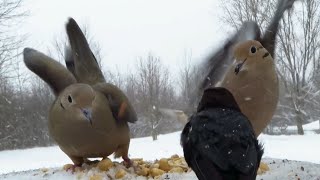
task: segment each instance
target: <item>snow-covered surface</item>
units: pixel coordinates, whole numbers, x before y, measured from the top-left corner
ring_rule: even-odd
[[[108,177],[105,172],[102,172],[96,169],[83,173],[75,173],[73,174],[69,172],[66,172],[60,169],[54,168],[56,169],[51,169],[47,172],[43,172],[43,170],[37,170],[25,172],[20,172],[15,174],[11,174],[0,176],[1,179],[12,180],[44,180],[42,179],[51,180],[81,180],[94,179],[93,176],[98,176],[103,177],[103,180],[110,180],[112,179]],[[157,180],[197,180],[196,176],[193,171],[188,173],[180,174],[175,173],[165,174],[160,178]],[[152,178],[147,179],[149,178],[142,176],[138,176],[131,174],[127,173],[123,180],[151,180]],[[116,169],[110,169],[107,174],[113,178],[116,171]]]
[[[257,176],[257,179],[270,180],[300,179],[313,180],[320,180],[320,165],[306,162],[290,161],[286,160],[272,159],[267,159],[263,159],[264,163],[268,164],[269,170]],[[114,179],[107,176],[114,177],[118,167],[115,167],[107,172],[103,172],[96,169],[91,169],[88,171],[77,172],[73,174],[65,171],[60,168],[45,169],[41,169],[29,171],[13,173],[8,174],[4,175],[0,175],[0,179],[13,180],[30,180],[28,179],[37,180],[43,180],[41,179],[51,180],[62,179],[60,180],[81,179],[93,179],[93,176],[99,176],[104,178],[102,179]],[[175,173],[170,173],[162,175],[159,179],[162,180],[197,180],[196,175],[191,170],[190,172],[181,174]],[[146,180],[148,179],[142,176],[138,176],[128,170],[126,176],[122,179],[129,180],[133,179],[138,180]],[[148,180],[150,180],[153,178],[149,178]]]
[[[60,150],[58,146],[53,146],[55,147],[35,148],[23,150],[5,151],[0,152],[0,173],[6,173],[14,171],[20,171],[40,168],[47,167],[61,167],[65,164],[73,162]],[[183,153],[179,140],[180,132],[164,135],[160,135],[158,141],[152,141],[151,137],[132,139],[131,142],[129,152],[131,158],[138,158],[142,157],[146,160],[152,160],[159,159],[163,157],[168,157],[174,154],[182,155]]]
[[[56,146],[52,147],[40,148],[35,148],[23,150],[4,151],[0,152],[0,174],[29,170],[34,169],[50,168],[50,172],[44,173],[40,170],[16,173],[9,176],[0,176],[0,179],[4,178],[17,179],[27,179],[32,177],[32,179],[43,178],[44,175],[50,177],[52,176],[47,175],[53,172],[60,172],[58,173],[53,173],[55,178],[61,177],[60,176],[73,179],[75,176],[60,170],[62,166],[71,162],[65,154]],[[313,168],[318,173],[320,179],[320,158],[319,154],[320,150],[320,135],[312,134],[301,136],[296,135],[286,136],[279,136],[261,135],[259,138],[264,145],[265,149],[264,158],[273,158],[293,160],[301,161],[305,161],[318,164],[319,165],[308,165],[309,168]],[[183,155],[183,152],[179,142],[180,132],[164,135],[160,135],[157,141],[152,141],[151,137],[132,139],[129,152],[131,158],[141,158],[152,161],[164,157],[169,157],[174,154]],[[294,163],[293,161],[292,165],[288,166],[289,170],[307,163]],[[188,176],[191,180],[194,176],[193,172],[185,175],[185,180]],[[278,170],[278,175],[282,173],[282,171]],[[275,169],[279,169],[276,165]]]
[[[288,180],[286,179],[295,180],[320,180],[320,165],[306,162],[293,161],[274,159],[263,159],[263,162],[268,164],[270,170],[265,172],[264,174],[257,176],[256,180]]]
[[[320,128],[319,120],[303,125],[303,129],[306,131],[310,131],[319,130]],[[295,131],[297,130],[297,126],[289,126],[288,125],[287,130],[291,130],[291,131],[295,130]]]
[[[294,160],[301,161],[306,161],[314,163],[320,164],[320,154],[319,156],[320,148],[320,135],[316,134],[308,134],[303,136],[297,135],[288,135],[290,136],[282,135],[278,136],[264,135],[259,136],[259,138],[264,145],[265,149],[264,157],[265,157]]]

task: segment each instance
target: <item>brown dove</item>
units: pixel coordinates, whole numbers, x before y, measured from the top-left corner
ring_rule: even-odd
[[[208,58],[203,65],[203,70],[205,74],[204,78],[200,84],[198,96],[202,94],[202,93],[207,87],[214,86],[218,83],[221,82],[230,66],[234,62],[233,55],[233,49],[236,44],[249,40],[256,40],[260,42],[268,51],[273,58],[276,44],[276,37],[278,32],[280,20],[281,20],[285,11],[291,9],[293,5],[296,0],[278,0],[277,8],[271,22],[268,26],[263,36],[261,36],[261,32],[259,27],[256,22],[250,21],[244,22],[241,28],[229,39],[224,43],[224,45],[211,55]]]
[[[221,84],[233,93],[240,107],[242,112],[249,118],[254,128],[256,135],[258,136],[268,124],[271,120],[277,104],[278,98],[278,82],[273,80],[276,75],[275,66],[272,57],[274,56],[276,36],[278,31],[279,23],[285,11],[291,9],[295,0],[279,0],[277,8],[272,20],[263,37],[258,26],[255,22],[245,22],[238,32],[221,47],[217,52],[212,55],[204,65],[204,71],[206,75],[201,83],[197,94],[200,95],[205,88],[212,86],[221,86]],[[238,59],[238,61],[234,62],[234,58],[242,58],[248,55],[248,59],[272,59],[272,63],[264,67],[264,71],[270,68],[273,69],[268,74],[264,74],[265,78],[271,81],[252,81],[243,77],[254,78],[255,74],[261,76],[260,72],[249,74],[249,70],[255,69],[256,67],[262,68],[259,66],[260,61],[256,61],[257,63],[253,63],[246,62],[243,67],[239,69],[243,71],[247,70],[248,74],[246,76],[234,74],[235,64],[231,64],[245,60],[243,59]],[[258,43],[266,48],[256,49],[260,57],[260,53],[269,52],[270,57],[265,58],[253,56],[254,57],[249,56],[251,48],[250,43],[257,45]],[[251,90],[246,93],[245,94],[243,89],[236,89],[239,87],[243,87],[246,81]],[[245,43],[236,47],[235,55],[232,53],[236,45],[245,42]],[[237,80],[242,76],[241,81],[235,81],[235,76]],[[262,91],[257,91],[264,88],[261,87],[269,87]],[[251,96],[251,102],[247,102],[246,101]],[[265,112],[260,115],[256,112]],[[246,41],[254,39],[258,41]],[[272,92],[269,92],[269,88],[272,88]],[[248,97],[249,93],[255,93]],[[262,66],[266,62],[261,62]],[[260,109],[265,109],[265,111],[260,111]],[[257,77],[254,79],[258,79],[262,77]],[[269,85],[277,85],[271,87]],[[252,97],[260,97],[258,99]],[[257,86],[257,89],[252,87]],[[262,102],[264,98],[266,101]],[[245,102],[239,102],[238,101],[245,101]],[[270,74],[271,76],[267,78]],[[233,85],[232,83],[237,83]],[[260,102],[255,102],[257,100]]]
[[[88,162],[87,158],[106,157],[114,153],[116,157],[122,157],[129,165],[131,162],[128,156],[128,151],[130,140],[128,122],[134,122],[138,119],[136,113],[125,95],[120,89],[113,85],[105,82],[100,69],[92,68],[96,62],[92,62],[94,56],[86,54],[88,49],[91,53],[89,46],[86,49],[77,51],[66,57],[74,60],[74,64],[73,68],[68,67],[69,71],[59,63],[47,56],[35,50],[29,48],[25,48],[23,53],[26,66],[46,82],[51,88],[56,97],[49,111],[49,133],[59,146],[61,150],[67,154],[76,166],[79,166],[85,162]],[[70,45],[72,49],[76,49],[80,47],[85,47],[87,42],[82,39]],[[85,76],[81,75],[83,72]]]
[[[121,90],[115,86],[106,82],[102,72],[96,59],[90,48],[85,36],[76,22],[73,18],[69,18],[66,28],[67,33],[69,40],[71,48],[66,48],[65,62],[68,69],[76,78],[77,82],[86,84],[93,85],[97,88],[103,92],[105,91],[113,113],[116,115],[123,109],[127,109],[131,112],[134,112],[134,109],[130,103],[122,103],[124,100],[128,102],[127,98]],[[136,113],[128,113],[122,115],[129,116],[124,118],[135,118]],[[133,115],[134,117],[128,117]]]
[[[279,93],[279,87],[276,69],[273,58],[269,52],[262,46],[260,42],[253,40],[249,40],[235,46],[234,54],[235,62],[230,67],[220,86],[226,88],[232,93],[240,108],[242,113],[246,115],[250,121],[257,136],[260,134],[270,121],[276,109]]]

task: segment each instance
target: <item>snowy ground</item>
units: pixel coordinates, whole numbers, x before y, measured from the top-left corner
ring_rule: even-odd
[[[279,179],[296,179],[295,173],[299,172],[301,177],[306,177],[301,179],[320,179],[320,158],[319,154],[320,150],[320,135],[312,134],[308,134],[303,136],[294,135],[288,136],[276,136],[262,135],[258,138],[263,142],[265,148],[264,161],[271,163],[270,168],[271,168],[270,172],[260,177],[264,179],[276,179],[275,176]],[[55,179],[65,177],[65,179],[77,179],[76,176],[61,170],[63,165],[71,162],[68,158],[56,145],[55,147],[37,148],[23,150],[5,151],[0,152],[0,174],[5,174],[15,171],[16,173],[11,173],[10,175],[0,175],[0,179]],[[169,157],[174,154],[183,155],[179,140],[180,136],[180,132],[165,135],[161,135],[157,141],[152,141],[151,137],[133,139],[129,150],[131,158],[141,158],[152,161],[165,157]],[[178,177],[170,179],[194,179],[195,177],[192,172]],[[303,162],[286,161],[282,162],[283,159],[302,161],[307,161]],[[32,170],[33,169],[41,169],[43,170],[38,170],[18,173],[20,171]],[[270,158],[281,159],[273,162],[274,159],[268,159]],[[43,171],[44,168],[49,168],[49,171]],[[305,171],[300,170],[302,165]]]
[[[303,130],[306,131],[312,131],[319,130],[320,128],[319,120],[306,124],[303,125]],[[286,130],[295,131],[297,131],[297,126],[288,126]]]
[[[319,133],[320,127],[319,120],[309,123],[303,125],[303,129],[305,134],[317,134],[318,131]],[[296,134],[297,132],[297,126],[293,125],[294,126],[287,126],[284,130],[285,133],[292,134]],[[279,127],[273,127],[273,132],[277,133],[281,133],[281,128]]]

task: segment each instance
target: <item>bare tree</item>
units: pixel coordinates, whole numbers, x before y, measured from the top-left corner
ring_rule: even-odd
[[[194,112],[197,106],[198,100],[193,99],[197,97],[198,97],[196,93],[197,93],[198,83],[200,82],[202,75],[201,77],[202,72],[200,71],[200,67],[191,63],[192,57],[192,56],[191,52],[187,53],[187,51],[184,55],[184,60],[180,70],[179,76],[180,74],[179,83],[181,92],[180,93],[180,102],[181,110],[190,115]]]
[[[139,101],[138,112],[143,112],[144,116],[148,119],[149,126],[151,129],[151,134],[154,140],[156,140],[158,134],[157,130],[159,125],[163,119],[163,118],[160,112],[160,106],[165,104],[162,103],[166,98],[170,98],[168,94],[169,86],[169,82],[168,69],[164,67],[161,63],[160,58],[156,57],[151,54],[149,54],[146,59],[140,58],[137,67],[137,72],[136,79],[138,92],[137,90],[136,97]]]
[[[319,104],[316,98],[318,89],[315,85],[315,78],[317,75],[319,70],[320,46],[320,11],[319,6],[320,2],[315,0],[307,0],[309,1],[304,1],[302,11],[296,12],[294,16],[287,15],[283,20],[282,24],[283,28],[279,31],[279,46],[280,50],[278,54],[279,58],[279,64],[283,67],[280,76],[286,84],[286,89],[290,97],[293,109],[294,109],[298,132],[298,134],[304,134],[302,126],[308,116],[307,111],[307,104],[312,105],[317,105],[313,107],[318,107]]]
[[[108,83],[111,83],[115,85],[121,89],[123,90],[125,87],[125,79],[123,73],[122,75],[120,71],[117,66],[116,70],[112,71],[110,68],[109,70],[104,72],[104,74],[105,78]]]
[[[125,86],[124,90],[128,98],[135,108],[138,103],[137,96],[138,82],[136,80],[136,76],[132,72],[127,74],[124,81],[125,81]]]
[[[221,5],[224,10],[225,13],[221,16],[222,21],[227,25],[228,25],[237,30],[241,27],[244,22],[248,21],[252,21],[256,22],[261,29],[266,29],[267,24],[270,22],[270,14],[273,14],[276,6],[275,0],[268,1],[260,0],[222,0]]]
[[[13,67],[12,69],[12,64],[15,64],[17,57],[20,53],[19,54],[19,49],[24,41],[25,39],[25,35],[17,36],[17,28],[23,18],[27,16],[27,12],[22,10],[23,0],[14,0],[10,1],[6,0],[0,1],[0,60],[0,84],[3,78],[8,78],[12,77]]]
[[[26,37],[23,34],[19,35],[18,30],[22,20],[29,14],[22,9],[23,5],[23,0],[4,0],[0,2],[0,129],[0,145],[1,149],[6,148],[14,148],[17,144],[17,136],[20,132],[15,128],[19,123],[18,113],[21,107],[19,99],[17,99],[17,94],[15,90],[15,85],[16,75],[20,75],[20,73],[15,73],[16,68],[18,63],[21,59],[17,56],[20,54],[20,49]]]

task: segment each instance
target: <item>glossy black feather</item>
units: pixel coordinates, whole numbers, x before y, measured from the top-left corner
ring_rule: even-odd
[[[263,152],[263,150],[255,136],[254,132],[249,120],[241,113],[238,106],[231,93],[227,90],[223,88],[212,88],[206,90],[201,101],[200,100],[198,111],[190,117],[190,121],[186,125],[181,134],[181,144],[183,148],[186,161],[188,164],[194,171],[200,180],[219,179],[229,179],[250,180],[256,178],[256,171],[259,166]]]

